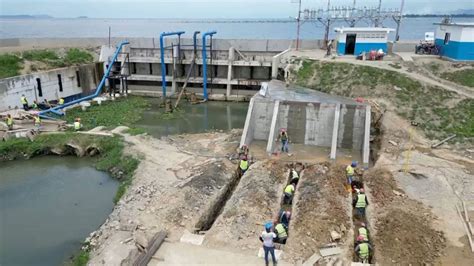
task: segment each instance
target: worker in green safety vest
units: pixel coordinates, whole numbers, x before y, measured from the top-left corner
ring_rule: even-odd
[[[291,183],[285,187],[284,192],[284,198],[283,203],[286,204],[290,205],[292,202],[293,196],[295,189],[295,185],[292,183]]]
[[[13,119],[11,115],[12,114],[7,114],[6,122],[8,129],[9,130],[13,130]]]
[[[360,237],[364,240],[362,241],[367,241],[369,240],[368,235],[368,231],[366,227],[366,224],[365,223],[361,223],[361,227],[359,227],[358,232],[358,237]]]
[[[27,98],[26,99],[25,95],[22,95],[20,99],[21,104],[23,105],[23,109],[26,111],[28,111],[29,108]]]
[[[58,102],[59,105],[63,105],[65,102],[66,101],[62,98],[61,97],[58,101]]]
[[[287,237],[288,237],[287,233],[287,229],[283,224],[279,223],[275,226],[275,232],[277,236],[276,242],[282,244],[286,244]]]
[[[360,218],[364,218],[365,216],[365,209],[368,204],[369,204],[363,188],[360,188],[360,189],[357,195],[354,197],[353,202],[353,206],[356,210],[356,215],[360,217]]]
[[[359,236],[357,240],[359,244],[355,247],[355,252],[359,258],[359,262],[365,263],[369,263],[370,261],[370,256],[373,250],[371,246],[367,241],[363,241],[361,236]]]
[[[249,163],[247,159],[247,156],[242,156],[242,159],[240,161],[239,168],[241,172],[242,175],[246,172],[249,166]]]

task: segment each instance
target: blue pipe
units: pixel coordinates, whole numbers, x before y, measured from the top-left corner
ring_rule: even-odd
[[[117,48],[110,62],[108,67],[97,88],[94,94],[75,100],[66,103],[43,111],[39,112],[39,116],[46,119],[52,118],[46,115],[45,114],[49,112],[59,115],[64,115],[64,113],[60,111],[58,111],[66,107],[79,103],[83,101],[92,99],[98,96],[99,96],[112,69],[114,64],[124,45],[126,45],[130,43],[127,41],[122,41],[117,47]]]
[[[164,32],[160,34],[160,49],[162,77],[162,89],[163,99],[167,98],[166,97],[166,66],[164,60],[164,48],[165,50],[164,42],[164,38],[165,36],[178,35],[178,37],[186,32],[182,31],[178,31],[180,32],[167,32],[169,33]]]
[[[207,55],[206,38],[207,36],[211,36],[217,33],[216,31],[209,31],[211,32],[207,32],[202,35],[202,50],[203,70],[203,92],[204,100],[206,101],[208,100],[207,85]]]

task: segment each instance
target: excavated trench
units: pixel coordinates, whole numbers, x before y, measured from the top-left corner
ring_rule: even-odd
[[[357,242],[357,238],[359,235],[359,229],[362,225],[362,223],[365,223],[365,228],[367,229],[368,243],[372,246],[372,250],[369,254],[369,258],[368,263],[373,264],[375,263],[375,255],[374,257],[375,248],[373,244],[369,221],[367,214],[367,206],[364,217],[359,217],[355,208],[353,208],[352,215],[354,235],[354,250],[358,244]],[[352,183],[352,198],[357,197],[357,194],[356,190],[363,188],[364,190],[364,183],[362,175],[358,175],[358,180],[354,180]],[[360,262],[358,255],[353,251],[353,262]],[[368,199],[370,205],[371,201],[372,200]]]
[[[280,209],[278,212],[278,216],[276,220],[276,223],[280,223],[280,215],[282,211],[289,211],[293,214],[292,210],[294,202],[296,192],[298,185],[297,183],[295,186],[295,192],[293,193],[293,197],[291,203],[292,204],[285,204],[284,196],[284,192],[283,191],[280,203]],[[302,182],[301,181],[302,175],[304,169],[304,165],[298,162],[293,164],[293,165],[289,168],[294,168],[298,174],[299,178],[298,179],[298,183]],[[292,180],[292,173],[291,169],[288,172],[288,176],[287,181],[284,187],[286,188],[287,184],[288,186]],[[290,236],[289,231],[289,227],[288,225],[287,232],[287,240]],[[294,219],[291,216],[289,224],[290,222],[291,224],[291,219]],[[279,243],[282,244],[287,244],[285,243]]]
[[[208,231],[212,226],[217,218],[222,212],[227,202],[230,198],[240,181],[243,175],[238,167],[234,172],[230,181],[226,184],[221,193],[209,206],[209,207],[204,213],[201,217],[196,224],[194,228],[194,233],[200,233]]]

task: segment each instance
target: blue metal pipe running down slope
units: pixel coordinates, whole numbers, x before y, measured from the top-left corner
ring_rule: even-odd
[[[66,107],[71,106],[80,102],[92,99],[100,95],[107,79],[113,67],[114,63],[115,62],[123,47],[125,45],[129,44],[129,42],[127,41],[122,41],[117,47],[117,48],[110,62],[108,67],[97,88],[94,94],[75,100],[66,103],[43,111],[39,112],[39,116],[43,118],[50,119],[51,119],[51,117],[44,115],[50,112],[61,116],[65,113],[58,111]]]
[[[183,31],[178,31],[180,32],[167,32],[169,33],[164,32],[160,34],[160,49],[162,77],[162,96],[164,100],[166,97],[166,67],[164,59],[164,37],[174,35],[178,35],[178,37],[179,37],[186,32]]]
[[[213,37],[211,36],[217,33],[216,31],[211,31],[209,32],[205,32],[202,36],[202,50],[203,70],[203,91],[204,101],[207,101],[208,99],[207,86],[207,56],[206,37],[208,36]]]

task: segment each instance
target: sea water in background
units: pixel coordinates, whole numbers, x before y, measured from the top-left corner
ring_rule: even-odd
[[[158,37],[160,33],[165,31],[184,30],[189,37],[195,31],[217,30],[216,38],[233,39],[294,39],[296,35],[296,22],[262,22],[251,20],[245,20],[245,22],[236,22],[236,20],[194,20],[148,19],[96,19],[89,18],[67,19],[54,19],[0,19],[0,38],[55,38],[108,37],[108,27],[112,28],[112,37]],[[400,32],[401,40],[420,40],[424,38],[424,33],[434,31],[435,27],[432,23],[441,22],[441,17],[428,17],[426,18],[404,18]],[[321,23],[307,22],[301,26],[301,39],[323,39],[325,29]],[[329,36],[334,37],[334,27],[348,26],[346,23],[341,22],[332,24]],[[396,27],[394,20],[384,20],[384,26],[394,28]],[[454,21],[461,22],[474,22],[474,18],[455,18]],[[369,26],[361,21],[357,26],[362,27]],[[394,33],[391,33],[391,39],[394,40]]]
[[[81,244],[90,233],[100,227],[114,207],[113,198],[118,187],[118,182],[110,177],[107,173],[96,170],[93,166],[93,160],[85,158],[45,156],[44,157],[0,163],[0,265],[60,265],[72,255],[80,250]]]

